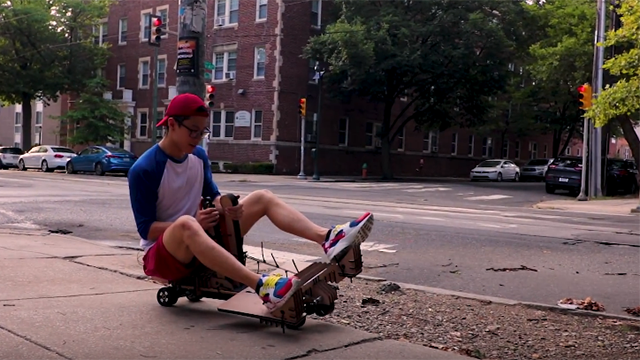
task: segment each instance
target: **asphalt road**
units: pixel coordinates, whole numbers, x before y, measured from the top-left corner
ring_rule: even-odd
[[[590,296],[604,304],[609,312],[623,314],[623,308],[640,306],[640,231],[637,217],[563,212],[530,208],[542,187],[536,183],[422,183],[414,185],[383,183],[379,184],[306,182],[283,178],[215,175],[223,192],[243,194],[258,188],[268,188],[317,223],[328,226],[354,218],[366,211],[374,212],[376,220],[373,232],[364,247],[365,274],[395,281],[534,302],[555,303],[564,297],[583,298]],[[125,178],[53,173],[2,171],[0,175],[0,227],[70,230],[73,235],[97,241],[136,246],[138,239],[130,209]],[[281,232],[264,218],[245,239],[247,244],[314,257],[322,254],[317,245]],[[452,189],[406,192],[411,189],[432,189],[435,185]],[[519,268],[523,265],[529,270],[501,271],[505,268]],[[474,194],[459,195],[466,189]]]

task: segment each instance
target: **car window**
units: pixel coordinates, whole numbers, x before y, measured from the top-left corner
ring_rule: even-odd
[[[87,148],[85,149],[80,152],[80,156],[84,156],[89,154],[91,150],[90,148]]]
[[[30,153],[30,154],[39,152],[39,151],[41,147],[37,146],[39,147],[34,147],[30,149],[28,153]]]
[[[0,149],[1,154],[2,153],[16,155],[22,155],[24,152],[19,148],[11,147],[13,148],[4,148]]]
[[[75,154],[75,153],[72,149],[64,147],[52,147],[52,151],[54,152],[61,153],[70,153]]]
[[[132,155],[132,153],[124,149],[112,147],[106,147],[106,149],[110,152],[114,154],[123,154]]]
[[[42,148],[41,146],[38,152],[41,153],[46,153],[50,150],[48,148],[43,146]]]
[[[574,168],[582,165],[582,158],[561,158],[554,160],[553,165],[556,165],[557,167]]]
[[[484,161],[477,166],[480,167],[496,167],[500,165],[501,163],[501,161],[489,160],[485,161]]]
[[[101,154],[105,152],[102,149],[98,148],[92,148],[91,153],[92,155]]]

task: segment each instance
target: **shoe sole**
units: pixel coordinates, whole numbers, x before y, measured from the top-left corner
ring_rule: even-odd
[[[371,215],[359,225],[360,227],[356,233],[356,237],[353,243],[346,247],[336,254],[330,262],[335,263],[339,263],[348,253],[354,246],[358,246],[362,244],[368,237],[371,233],[374,222],[374,214],[369,214]]]

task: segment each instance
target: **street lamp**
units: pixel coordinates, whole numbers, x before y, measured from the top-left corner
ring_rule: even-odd
[[[317,111],[316,132],[316,142],[314,152],[314,174],[312,178],[314,180],[320,180],[318,169],[319,140],[320,129],[321,119],[322,97],[322,81],[325,71],[320,65],[317,60],[314,67],[315,74],[314,78],[318,80],[318,107]]]

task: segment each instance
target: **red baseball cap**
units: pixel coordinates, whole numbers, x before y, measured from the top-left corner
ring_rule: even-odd
[[[174,97],[169,104],[165,113],[165,117],[158,122],[156,126],[160,127],[166,125],[169,117],[180,116],[202,116],[209,117],[209,112],[203,100],[196,95],[189,93],[183,93]]]

